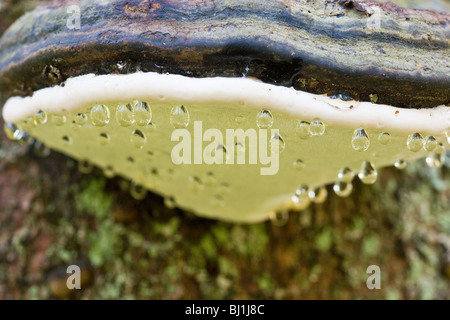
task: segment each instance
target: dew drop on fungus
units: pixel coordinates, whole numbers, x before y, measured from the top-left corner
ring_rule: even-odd
[[[45,158],[49,156],[51,152],[52,151],[48,148],[42,143],[40,141],[36,141],[33,146],[33,150],[35,155],[42,158]]]
[[[371,162],[365,161],[364,161],[362,165],[361,171],[359,172],[358,176],[362,183],[367,184],[372,184],[376,182],[377,178],[377,171],[375,167]]]
[[[406,168],[407,164],[407,162],[403,160],[399,159],[401,160],[396,161],[394,164],[394,165],[397,169],[402,170],[405,168]]]
[[[391,138],[390,134],[386,132],[382,132],[378,137],[378,141],[382,144],[384,145],[388,144],[391,140]]]
[[[309,191],[309,198],[315,203],[323,203],[326,201],[328,194],[327,189],[324,187],[320,187]]]
[[[299,170],[301,170],[305,168],[305,164],[302,160],[298,159],[294,161],[293,164],[294,169]]]
[[[174,128],[186,128],[189,124],[190,120],[190,116],[188,111],[186,107],[182,105],[180,106],[174,106],[171,110],[170,118],[170,122]]]
[[[20,135],[20,129],[18,129],[15,125],[10,123],[6,123],[4,126],[4,131],[7,137],[11,140],[18,140]]]
[[[351,182],[354,178],[354,174],[352,170],[350,168],[346,167],[346,168],[341,169],[338,174],[338,180],[340,181],[347,182]]]
[[[325,132],[325,125],[322,121],[318,120],[313,120],[315,121],[311,122],[310,127],[311,135],[314,136],[322,136]]]
[[[421,134],[419,133],[414,133],[409,136],[408,135],[407,143],[407,147],[410,151],[415,152],[417,152],[421,150],[423,146],[423,138]]]
[[[100,144],[100,145],[104,146],[108,144],[109,143],[111,139],[109,135],[106,133],[102,133],[98,136],[98,140]]]
[[[142,149],[145,145],[147,141],[147,139],[145,135],[142,131],[138,130],[134,130],[132,133],[131,139],[130,140],[133,146],[134,146],[139,149]]]
[[[423,145],[424,150],[430,152],[434,151],[436,148],[438,143],[435,137],[433,136],[429,136],[425,137]]]
[[[136,101],[134,104],[134,110],[135,119],[136,123],[140,126],[145,126],[150,124],[152,119],[152,113],[148,103],[144,102]]]
[[[100,127],[106,126],[110,121],[110,112],[108,108],[104,105],[96,105],[92,107],[90,112],[92,124],[95,126]]]
[[[292,205],[295,210],[301,210],[306,209],[309,205],[311,201],[309,197],[309,190],[307,186],[305,185],[300,185],[295,192],[295,194],[291,197],[291,201]]]
[[[261,129],[268,129],[272,127],[274,119],[273,121],[273,118],[272,113],[268,110],[261,109],[258,113],[256,119],[257,126]]]
[[[206,186],[212,186],[216,184],[217,182],[217,181],[216,177],[215,177],[213,172],[207,172],[205,175],[204,181]]]
[[[134,181],[131,181],[130,188],[130,194],[134,199],[138,200],[142,200],[146,197],[147,193],[147,190],[142,186],[138,184]]]
[[[220,144],[219,144],[214,151],[214,155],[213,155],[217,164],[225,164],[227,160],[228,158],[229,160],[229,154],[227,149],[224,145]]]
[[[67,119],[66,118],[64,115],[52,115],[51,118],[52,123],[56,126],[63,126],[66,122]]]
[[[363,128],[358,128],[360,129],[355,130],[354,134],[352,138],[352,145],[353,149],[357,151],[362,152],[366,151],[369,148],[370,144],[370,140],[366,132]]]
[[[115,172],[113,167],[111,166],[107,166],[107,167],[103,169],[103,173],[106,178],[110,179],[114,177],[115,176]]]
[[[350,195],[353,189],[353,186],[351,182],[339,181],[338,181],[334,184],[333,188],[334,192],[340,197],[346,197]]]
[[[271,223],[275,226],[280,227],[286,225],[289,220],[289,211],[287,210],[283,210],[285,211],[281,211],[273,212],[270,216]]]
[[[195,192],[197,192],[203,189],[204,187],[203,183],[200,178],[196,177],[197,176],[193,176],[191,177],[190,177],[188,181],[189,181],[189,187]]]
[[[82,126],[86,124],[87,122],[87,115],[84,113],[77,113],[76,115],[75,113],[74,123],[78,125],[78,126]]]
[[[89,174],[91,173],[93,169],[93,165],[88,161],[87,160],[83,160],[78,162],[78,169],[80,173],[85,174]]]
[[[169,209],[175,209],[176,207],[176,202],[174,198],[175,197],[165,197],[164,200],[164,205]]]
[[[72,144],[72,139],[68,136],[64,136],[62,137],[63,143],[67,146],[73,145]]]
[[[433,168],[438,169],[442,167],[445,161],[445,152],[441,153],[433,153],[427,156],[426,160],[426,164],[431,168]]]
[[[271,141],[271,151],[273,147],[275,152],[276,153],[281,153],[284,151],[285,147],[285,142],[284,140],[279,134],[275,133],[272,137],[270,143]]]
[[[34,118],[33,118],[36,124],[42,124],[40,125],[47,123],[47,115],[45,111],[40,110],[35,113]]]
[[[133,112],[133,108],[132,104],[121,104],[117,107],[116,114],[116,119],[119,124],[123,127],[128,127],[134,123],[135,121],[135,116]]]
[[[311,135],[310,127],[310,123],[305,121],[299,121],[296,127],[296,135],[303,139],[307,139],[312,136]]]
[[[29,131],[30,130],[37,125],[36,124],[35,120],[31,117],[29,117],[23,121],[22,124],[22,129],[25,130]]]

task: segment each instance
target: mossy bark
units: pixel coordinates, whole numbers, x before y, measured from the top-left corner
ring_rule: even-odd
[[[340,199],[328,187],[329,198],[324,205],[315,205],[303,212],[291,214],[283,226],[276,226],[270,222],[252,225],[238,225],[196,218],[187,212],[166,208],[161,198],[151,195],[141,202],[133,200],[128,193],[128,182],[118,179],[108,180],[95,170],[89,175],[80,174],[73,160],[55,153],[44,159],[38,157],[30,148],[8,140],[2,132],[0,136],[0,299],[43,299],[56,298],[219,299],[227,298],[246,299],[406,299],[421,298],[450,299],[450,216],[448,202],[450,198],[449,166],[436,170],[429,169],[423,162],[409,164],[403,172],[393,168],[383,169],[375,186],[365,186],[357,183],[350,198]],[[74,293],[66,289],[67,267],[74,264],[82,267],[83,281],[81,290]],[[381,290],[369,290],[365,284],[369,276],[366,271],[369,265],[379,265],[381,272]]]

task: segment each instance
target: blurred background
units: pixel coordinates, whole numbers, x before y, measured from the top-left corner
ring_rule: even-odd
[[[366,186],[355,179],[353,194],[348,198],[339,198],[328,187],[329,198],[323,205],[315,204],[301,213],[292,213],[284,219],[251,225],[242,225],[197,218],[192,213],[166,207],[162,198],[150,194],[140,202],[129,196],[129,182],[119,178],[108,179],[95,169],[88,174],[79,172],[77,162],[63,155],[9,141],[1,130],[0,137],[0,299],[396,299],[450,299],[450,164],[448,158],[442,169],[431,169],[422,161],[408,164],[404,171],[393,168],[382,169],[377,184]],[[0,0],[0,35],[17,18],[43,1],[28,0],[24,1]],[[446,0],[432,1],[394,1],[405,6],[449,12],[450,2]],[[81,290],[69,291],[66,286],[67,267],[74,264],[82,268]],[[368,290],[366,268],[371,265],[379,265],[381,272],[381,290]]]

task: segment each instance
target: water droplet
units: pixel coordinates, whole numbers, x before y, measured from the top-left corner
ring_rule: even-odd
[[[104,168],[103,171],[104,176],[109,179],[113,178],[115,176],[115,172],[113,167],[112,166],[108,166]]]
[[[138,101],[134,102],[134,109],[135,119],[136,123],[140,126],[145,126],[151,123],[152,117],[152,113],[148,103],[144,102],[143,102]]]
[[[353,186],[351,182],[339,181],[338,181],[334,184],[333,188],[334,192],[340,197],[348,197],[351,193],[353,189]]]
[[[320,187],[309,191],[309,198],[315,203],[323,203],[326,201],[328,194],[327,189],[324,187]]]
[[[318,120],[313,120],[315,121],[311,122],[310,127],[311,135],[314,136],[321,136],[325,133],[326,127],[325,129],[325,125],[322,121]]]
[[[245,154],[245,150],[246,150],[245,146],[243,142],[237,142],[235,143],[236,155],[240,155]]]
[[[445,134],[447,138],[447,141],[450,145],[450,130],[447,130]]]
[[[180,106],[175,106],[171,109],[170,122],[174,128],[186,128],[189,124],[190,120],[190,116],[188,111],[186,107],[182,105]]]
[[[98,138],[98,140],[99,144],[103,146],[107,145],[110,141],[111,140],[110,136],[106,133],[101,133]]]
[[[436,153],[440,154],[445,152],[445,148],[443,144],[444,143],[438,143],[434,151],[434,153]]]
[[[91,113],[90,111],[91,116],[91,120],[93,125],[98,127],[102,127],[107,125],[109,123],[110,119],[110,113],[108,108],[104,105],[96,105],[91,108]]]
[[[205,185],[210,186],[215,185],[217,183],[217,179],[215,177],[213,172],[207,172],[205,175],[204,179]]]
[[[134,199],[138,200],[142,200],[146,197],[147,193],[147,191],[145,188],[134,181],[131,181],[130,186],[130,194]]]
[[[375,167],[371,162],[365,161],[364,161],[362,165],[361,171],[359,172],[358,176],[362,183],[367,184],[372,184],[376,182],[377,178],[377,171]]]
[[[401,160],[396,161],[394,164],[394,165],[397,169],[402,170],[405,168],[406,168],[407,164],[407,162],[403,160],[399,159]]]
[[[274,226],[281,227],[285,225],[286,225],[289,220],[289,211],[287,210],[283,210],[285,211],[280,211],[274,212],[270,214],[270,218],[271,222]]]
[[[82,126],[86,124],[87,122],[87,115],[83,113],[78,113],[76,114],[75,115],[74,121],[78,126]]]
[[[66,122],[67,119],[66,118],[64,115],[52,115],[51,118],[52,123],[56,126],[63,126]]]
[[[216,163],[221,164],[225,164],[227,159],[229,159],[229,155],[227,150],[225,146],[221,144],[219,144],[214,151],[214,158],[216,159]]]
[[[431,152],[435,150],[437,146],[438,143],[435,137],[433,136],[426,136],[425,140],[424,138],[424,142],[423,146],[424,150]]]
[[[33,146],[33,150],[35,155],[42,158],[45,158],[49,156],[51,152],[52,151],[48,148],[42,143],[40,141],[36,141]]]
[[[423,146],[423,138],[421,134],[419,133],[414,133],[409,136],[407,140],[407,146],[409,150],[413,152],[417,152],[421,150]]]
[[[307,139],[307,138],[311,137],[310,124],[309,122],[303,121],[299,121],[296,127],[296,135],[303,139]]]
[[[88,161],[87,160],[83,160],[78,162],[78,169],[80,173],[85,174],[89,174],[91,173],[93,169],[93,165]]]
[[[22,129],[25,130],[29,131],[30,130],[37,125],[33,117],[29,117],[23,121],[22,124]]]
[[[19,140],[21,134],[19,129],[13,124],[9,123],[6,123],[4,126],[4,131],[7,137],[11,140]]]
[[[378,140],[381,144],[385,145],[389,143],[391,141],[391,137],[389,133],[385,132],[381,132],[379,136],[378,135]]]
[[[170,209],[175,209],[176,207],[176,202],[174,198],[175,197],[165,197],[164,199],[164,203],[167,208]]]
[[[21,129],[19,129],[16,133],[17,139],[21,145],[31,145],[35,141],[30,135],[28,132]]]
[[[273,144],[274,150],[276,152],[281,153],[284,151],[285,147],[285,143],[284,139],[278,134],[276,132],[272,137],[270,143],[271,141],[271,149]]]
[[[340,181],[347,182],[351,182],[354,178],[354,174],[352,170],[350,168],[346,167],[346,168],[341,169],[338,174],[338,180]]]
[[[71,146],[73,141],[72,140],[69,136],[64,136],[62,137],[63,143],[66,146]]]
[[[358,128],[360,129],[355,130],[354,134],[352,138],[352,145],[353,149],[357,151],[362,152],[366,151],[369,148],[370,144],[370,140],[366,132],[363,128]]]
[[[203,182],[197,177],[193,176],[189,178],[189,186],[194,192],[198,192],[201,191],[204,187]]]
[[[116,114],[116,119],[119,124],[123,127],[128,127],[134,123],[135,121],[135,116],[133,112],[133,108],[132,104],[121,104],[117,107]]]
[[[293,165],[295,169],[300,170],[301,170],[305,168],[305,164],[302,160],[298,159],[294,161]]]
[[[443,153],[433,153],[428,156],[427,155],[426,161],[427,165],[432,168],[438,169],[442,167],[445,161],[445,152],[441,152]]]
[[[34,120],[37,125],[40,124],[42,125],[43,124],[47,123],[47,115],[44,111],[40,110],[36,112],[34,116]]]
[[[261,109],[258,113],[256,119],[257,126],[261,129],[268,129],[272,127],[273,123],[273,118],[272,114],[269,110]]]
[[[136,130],[132,132],[132,135],[130,140],[131,142],[136,148],[141,149],[144,147],[147,141],[147,139],[145,135],[142,131],[138,130]]]
[[[291,198],[291,202],[292,206],[295,210],[301,210],[306,209],[309,205],[311,201],[309,197],[309,190],[307,186],[306,185],[302,185],[297,188],[297,189],[295,193]]]

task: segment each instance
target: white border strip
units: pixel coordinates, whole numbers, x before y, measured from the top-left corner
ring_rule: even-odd
[[[443,134],[450,126],[450,107],[442,106],[431,109],[402,109],[391,106],[364,102],[344,101],[273,85],[246,78],[192,78],[176,75],[139,72],[127,75],[97,75],[90,74],[68,79],[64,87],[60,86],[42,89],[35,92],[32,97],[12,97],[6,103],[3,110],[3,116],[6,122],[12,123],[20,121],[40,110],[51,113],[74,112],[85,109],[89,105],[99,103],[107,103],[123,101],[143,100],[152,103],[162,102],[170,104],[178,104],[208,106],[219,104],[226,104],[249,107],[259,109],[263,108],[287,114],[297,119],[310,120],[319,119],[330,126],[355,128],[360,127],[405,133],[424,132],[431,134]]]

